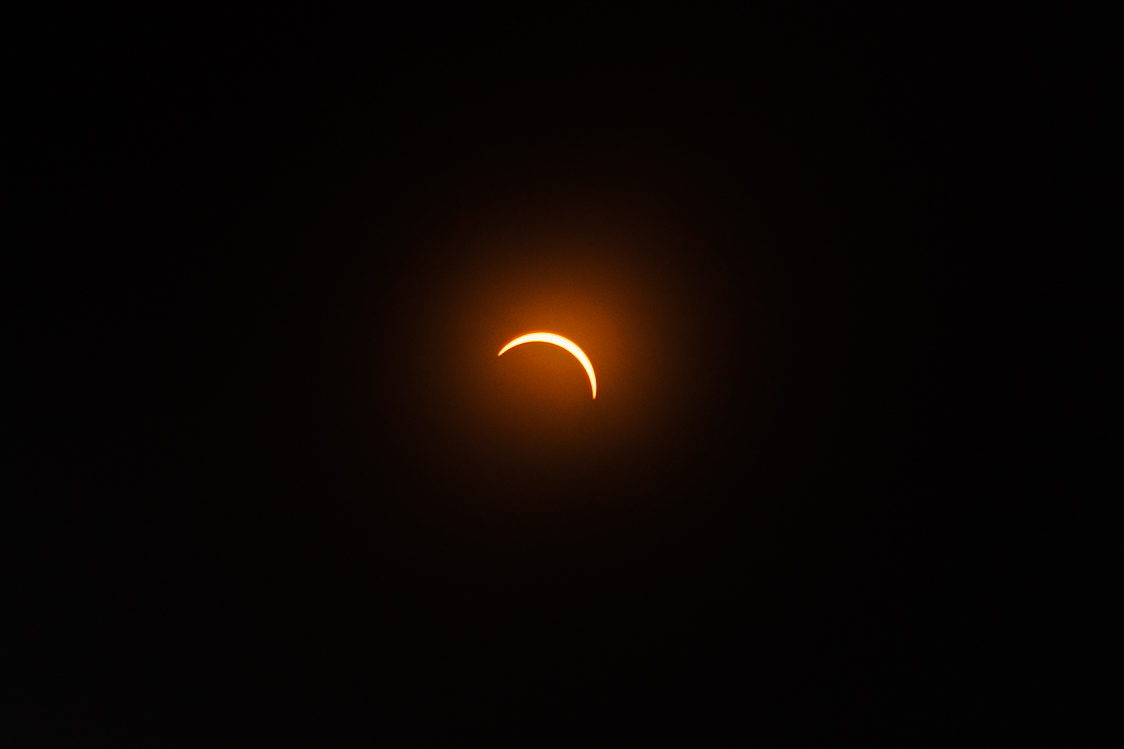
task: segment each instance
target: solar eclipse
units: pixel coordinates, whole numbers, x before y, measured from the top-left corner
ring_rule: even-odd
[[[582,350],[575,344],[567,338],[551,333],[538,332],[521,336],[511,341],[502,348],[498,355],[502,356],[505,352],[516,346],[526,343],[537,342],[548,343],[559,346],[573,355],[582,365],[585,370],[590,382],[592,393],[592,398],[596,400],[597,390],[596,376],[591,362]]]

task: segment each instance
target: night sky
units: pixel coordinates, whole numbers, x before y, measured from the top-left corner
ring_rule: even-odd
[[[362,16],[247,15],[57,19],[59,53],[43,57],[39,95],[50,112],[39,178],[67,215],[42,223],[42,247],[81,243],[83,255],[54,271],[69,291],[58,401],[69,405],[74,454],[43,480],[67,483],[68,504],[43,532],[56,546],[50,587],[66,613],[49,624],[34,685],[56,705],[54,729],[152,736],[159,746],[197,735],[244,740],[269,734],[326,744],[390,731],[409,737],[488,724],[538,745],[544,738],[684,735],[705,743],[832,727],[836,717],[919,736],[984,712],[1005,640],[993,617],[998,574],[985,553],[1002,525],[981,465],[998,460],[993,417],[968,390],[984,374],[978,296],[971,288],[1004,207],[999,175],[1018,133],[998,126],[1010,63],[992,39],[962,19],[849,12],[520,16],[385,9]],[[541,329],[570,337],[598,370],[598,399],[570,354],[536,343],[496,357],[505,341]]]

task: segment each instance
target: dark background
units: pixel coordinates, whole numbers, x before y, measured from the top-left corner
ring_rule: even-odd
[[[1030,167],[1013,156],[1033,137],[1012,113],[1025,88],[1050,82],[1049,62],[1028,74],[1017,51],[1031,41],[968,17],[834,12],[528,16],[386,10],[362,16],[57,17],[54,44],[28,63],[45,148],[32,183],[55,209],[39,228],[65,333],[38,342],[60,357],[55,398],[77,430],[43,436],[64,458],[42,480],[70,497],[43,532],[56,549],[47,596],[67,612],[50,620],[33,685],[56,707],[53,728],[186,735],[342,737],[390,728],[423,733],[478,722],[513,728],[534,716],[557,730],[698,731],[749,736],[833,725],[836,717],[921,735],[1003,714],[1017,672],[1003,598],[1020,584],[1003,530],[1001,406],[984,392],[1001,349],[1002,296],[980,293],[1010,249],[1017,183]],[[621,306],[651,369],[634,430],[604,426],[614,398],[611,376],[597,400],[567,406],[590,440],[482,425],[450,350],[471,346],[444,326],[470,318],[489,367],[499,342],[526,330],[491,328],[469,288],[535,277],[573,278],[584,294],[633,283],[637,297]],[[542,408],[532,388],[495,408]]]

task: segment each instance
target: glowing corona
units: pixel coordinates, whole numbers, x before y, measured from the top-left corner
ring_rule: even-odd
[[[579,347],[568,339],[555,334],[538,332],[521,336],[506,344],[497,355],[502,356],[505,352],[514,347],[525,343],[540,342],[554,344],[566,350],[579,360],[587,373],[591,386],[593,399],[596,399],[597,389],[596,379],[593,367],[589,359]]]

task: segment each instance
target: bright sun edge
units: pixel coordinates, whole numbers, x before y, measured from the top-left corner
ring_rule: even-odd
[[[593,367],[589,359],[579,347],[571,341],[559,335],[548,333],[531,333],[517,338],[505,345],[500,351],[498,356],[502,356],[508,350],[523,343],[540,342],[554,344],[566,350],[579,360],[586,372],[590,381],[593,399],[596,399],[597,389],[596,378]]]

